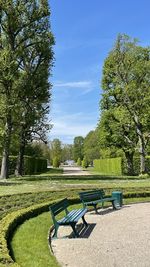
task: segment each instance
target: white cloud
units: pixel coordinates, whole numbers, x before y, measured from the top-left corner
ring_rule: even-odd
[[[84,95],[92,91],[93,91],[94,87],[94,85],[92,81],[74,81],[68,82],[58,81],[54,81],[53,84],[53,88],[56,89],[63,88],[63,93],[67,93],[68,91],[70,94],[70,89],[75,90],[80,89],[80,93],[83,95]]]
[[[73,88],[89,88],[93,86],[91,81],[79,81],[65,82],[57,81],[59,82],[54,82],[53,85],[54,87],[58,87]]]

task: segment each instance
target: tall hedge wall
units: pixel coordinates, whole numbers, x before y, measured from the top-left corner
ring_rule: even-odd
[[[122,160],[121,157],[117,157],[119,158],[112,158],[102,159],[94,160],[93,165],[94,163],[94,169],[99,172],[103,174],[120,175],[122,175],[122,167],[121,169],[122,163],[121,165]]]
[[[120,175],[127,175],[128,173],[127,166],[127,162],[125,158],[121,158],[121,157],[119,158],[114,158],[94,160],[94,169],[99,172],[103,174]],[[134,157],[133,161],[134,175],[139,175],[140,173],[140,158],[138,157]],[[145,162],[146,166],[147,172],[150,173],[150,156],[146,156]]]
[[[35,174],[39,173],[44,172],[47,170],[47,160],[43,158],[37,158],[29,156],[25,156],[24,159],[24,174],[27,175]],[[9,175],[14,174],[16,166],[17,158],[16,156],[10,156],[9,161],[10,166],[9,169]],[[0,157],[0,169],[1,167],[2,157]]]

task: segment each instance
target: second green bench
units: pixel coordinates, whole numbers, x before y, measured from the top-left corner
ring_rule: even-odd
[[[84,191],[79,193],[80,200],[82,201],[84,207],[93,206],[95,210],[96,214],[97,212],[97,206],[98,204],[102,204],[102,208],[104,206],[104,202],[111,202],[113,207],[113,209],[117,209],[118,207],[117,198],[112,196],[109,197],[105,196],[105,193],[103,189],[98,189],[100,190]]]

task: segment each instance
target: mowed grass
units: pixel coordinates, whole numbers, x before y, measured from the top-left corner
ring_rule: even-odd
[[[66,189],[70,188],[91,187],[95,187],[97,186],[105,189],[110,188],[118,189],[135,188],[150,188],[150,179],[123,179],[107,178],[99,176],[99,180],[97,176],[87,179],[86,176],[83,176],[82,179],[77,179],[77,177],[69,179],[67,176],[62,179],[61,178],[56,176],[52,178],[48,176],[43,178],[36,177],[32,177],[26,178],[26,180],[16,179],[12,180],[4,181],[0,183],[0,196],[16,194],[25,193],[30,193],[41,192]]]
[[[48,245],[48,234],[50,226],[52,223],[50,218],[50,214],[47,212],[40,215],[25,222],[25,223],[18,227],[16,232],[15,233],[11,243],[13,257],[14,257],[15,261],[23,267],[45,267],[49,266],[54,267],[59,266],[54,256],[51,254],[50,249]]]

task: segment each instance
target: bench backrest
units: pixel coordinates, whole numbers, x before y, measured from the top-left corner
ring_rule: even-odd
[[[64,210],[67,211],[67,207],[69,206],[69,203],[67,198],[64,199],[50,206],[49,209],[54,216],[55,216],[60,213]]]
[[[79,196],[82,202],[88,202],[96,200],[101,199],[104,197],[104,190],[100,189],[101,190],[94,190],[90,191],[82,192],[79,193]]]

